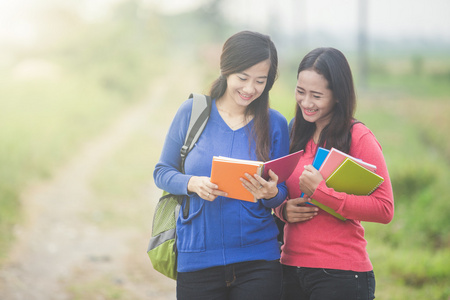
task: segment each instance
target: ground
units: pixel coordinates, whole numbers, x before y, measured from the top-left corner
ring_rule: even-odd
[[[11,300],[116,299],[147,299],[158,300],[175,299],[175,281],[167,278],[153,270],[146,251],[149,236],[154,205],[161,191],[151,184],[138,204],[136,219],[148,218],[147,227],[138,222],[133,226],[106,227],[86,220],[86,215],[110,209],[111,203],[96,201],[91,182],[94,175],[106,160],[119,148],[126,144],[131,136],[143,127],[148,127],[152,134],[159,141],[155,151],[159,151],[170,121],[164,122],[151,122],[152,116],[165,107],[164,99],[170,95],[171,77],[166,77],[152,83],[148,97],[126,111],[106,130],[100,135],[89,141],[64,165],[59,168],[50,179],[33,184],[25,189],[22,196],[24,222],[17,225],[15,231],[16,241],[6,262],[0,271],[0,299]],[[152,184],[152,170],[149,170],[148,179]],[[184,84],[192,84],[192,80],[184,80]],[[173,116],[176,111],[172,111],[168,114]]]

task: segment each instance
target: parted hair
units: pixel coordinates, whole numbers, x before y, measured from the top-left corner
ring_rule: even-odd
[[[318,146],[329,149],[333,147],[348,153],[350,149],[351,141],[351,128],[354,121],[354,113],[356,106],[356,97],[351,69],[346,58],[342,52],[334,48],[316,48],[307,54],[300,63],[297,72],[297,79],[301,71],[308,70],[312,70],[323,76],[328,81],[328,89],[331,90],[333,97],[336,102],[330,122],[322,131],[320,135]],[[303,118],[302,112],[297,104],[294,121],[291,132],[291,141],[290,152],[298,151],[305,148],[306,145],[313,136],[316,127],[315,123],[310,123]]]
[[[246,116],[253,115],[253,119],[254,125],[250,137],[254,139],[256,144],[255,152],[259,160],[268,161],[271,143],[269,131],[269,93],[277,77],[278,71],[278,59],[276,47],[269,36],[257,32],[247,31],[242,31],[233,35],[224,43],[220,60],[220,67],[221,75],[213,83],[211,87],[210,94],[213,99],[217,99],[224,95],[227,88],[227,79],[229,75],[241,72],[259,63],[268,59],[270,60],[270,67],[264,91],[259,98],[254,100],[247,108],[245,112]]]

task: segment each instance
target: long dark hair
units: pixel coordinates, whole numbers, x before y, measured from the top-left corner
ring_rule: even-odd
[[[227,77],[232,74],[239,73],[259,63],[268,59],[270,60],[270,67],[264,91],[259,98],[254,100],[247,108],[245,114],[246,116],[253,115],[253,119],[254,125],[251,134],[256,143],[256,154],[259,160],[265,161],[269,160],[270,144],[271,144],[269,130],[269,93],[277,77],[278,67],[278,62],[277,51],[269,36],[255,32],[247,31],[242,31],[235,34],[228,39],[223,46],[220,62],[221,76],[214,81],[211,87],[210,94],[213,99],[219,99],[225,92],[227,88]]]
[[[353,118],[356,105],[356,98],[352,74],[349,64],[343,53],[336,49],[332,48],[317,48],[308,53],[301,62],[298,69],[297,76],[304,70],[312,70],[323,76],[328,81],[328,87],[331,91],[334,98],[337,102],[334,107],[333,114],[329,124],[323,129],[320,135],[318,146],[329,149],[333,147],[348,153],[350,149],[351,141],[351,135],[350,130],[355,118]],[[316,124],[308,122],[303,118],[302,112],[297,104],[295,117],[291,135],[291,144],[290,151],[293,152],[304,149],[309,140],[312,138],[316,128]]]

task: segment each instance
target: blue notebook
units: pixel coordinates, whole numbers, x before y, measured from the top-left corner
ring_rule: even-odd
[[[319,169],[326,158],[329,152],[329,150],[321,147],[319,147],[316,153],[316,155],[314,159],[312,164],[314,168],[316,168],[318,171]],[[300,197],[304,197],[304,193],[302,193]],[[307,202],[307,204],[309,204],[314,205],[314,204]]]

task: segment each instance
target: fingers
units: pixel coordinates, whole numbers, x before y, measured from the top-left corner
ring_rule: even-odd
[[[207,193],[203,196],[200,197],[203,198],[205,200],[211,201],[216,200],[214,199],[218,197],[210,192],[206,192],[208,193],[204,192]]]
[[[265,187],[265,182],[260,182],[254,177],[246,173],[245,175],[246,179],[242,178],[240,179],[244,187],[246,187],[246,189],[253,193],[256,193]]]
[[[245,175],[246,179],[250,182],[254,189],[260,189],[264,187],[267,183],[263,178],[256,174],[254,174],[254,176],[249,175],[251,174],[245,173]],[[245,181],[241,179],[242,183],[243,182]],[[250,185],[247,186],[251,187]]]
[[[227,193],[219,190],[217,185],[210,182],[210,177],[202,177],[192,176],[188,183],[188,192],[192,192],[195,193],[204,200],[213,201],[219,196],[227,196]]]
[[[252,176],[246,173],[244,178],[240,179],[244,187],[254,195],[258,199],[270,199],[274,197],[278,194],[278,189],[276,181],[269,180],[269,181],[264,180],[262,177],[256,174]]]
[[[316,169],[311,165],[306,165],[304,170],[300,176],[299,179],[299,189],[307,195],[311,196],[317,188],[323,179],[323,178],[319,171]]]
[[[311,199],[307,198],[296,198],[288,200],[285,208],[286,210],[286,220],[290,223],[300,222],[309,220],[316,216],[319,209],[317,207],[310,205],[305,204]]]
[[[311,165],[305,165],[304,168],[304,170],[312,173],[317,170]]]
[[[268,173],[268,174],[270,178],[269,180],[274,181],[277,183],[278,182],[278,178],[277,174],[270,169]]]
[[[209,181],[209,178],[203,178],[203,179],[200,186],[199,185],[199,190],[198,195],[202,198],[209,201],[213,201],[217,196],[214,193],[215,189],[219,188],[214,184]]]
[[[225,192],[221,191],[217,189],[210,189],[209,191],[205,190],[202,195],[198,195],[205,200],[212,201],[213,201],[219,196],[227,197],[225,196],[229,195]]]

